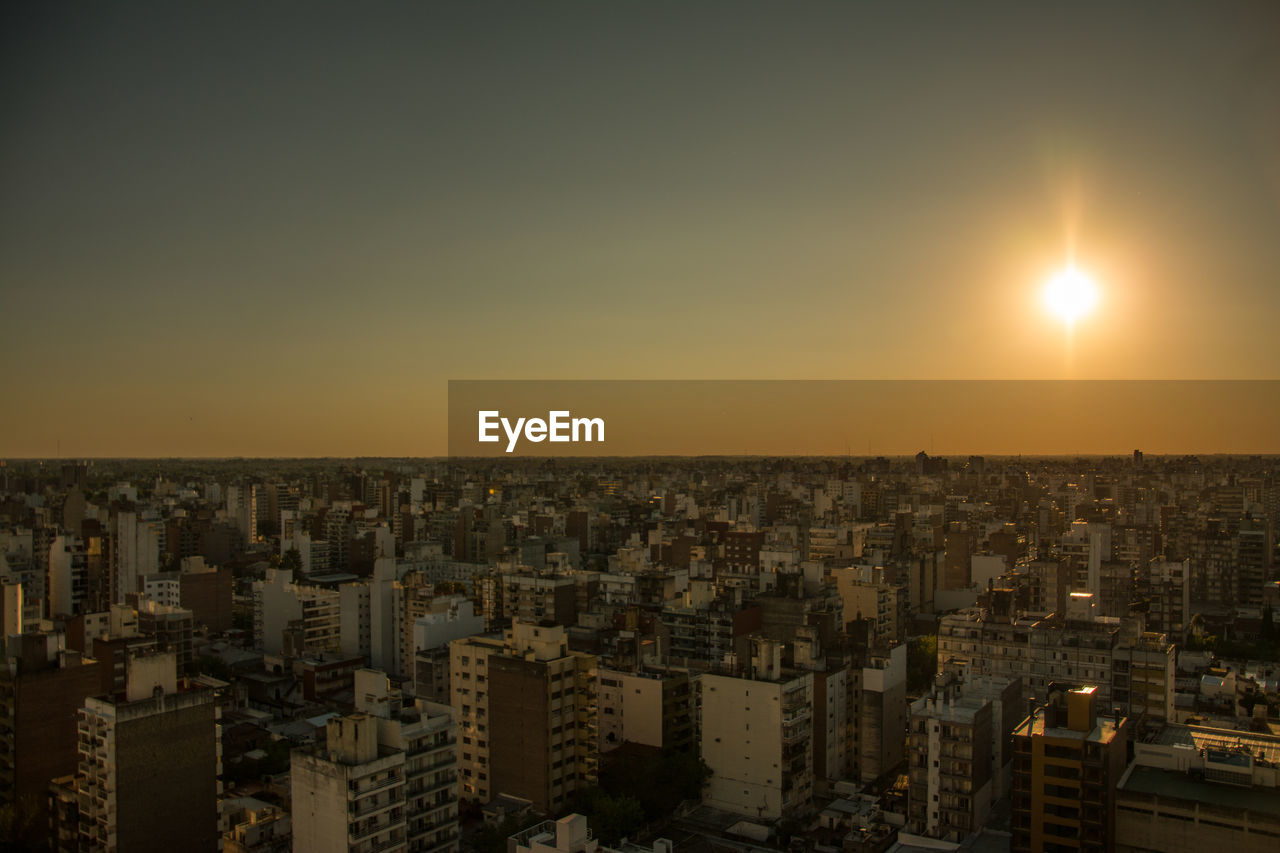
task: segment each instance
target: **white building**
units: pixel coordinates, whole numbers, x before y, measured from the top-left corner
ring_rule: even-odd
[[[781,644],[754,637],[752,663],[753,678],[705,673],[701,678],[701,755],[713,772],[703,798],[705,804],[751,818],[771,820],[804,814],[810,807],[813,786],[812,755],[812,673],[784,673],[781,666]]]
[[[291,812],[295,850],[370,853],[385,850],[429,851],[443,853],[457,850],[456,729],[449,707],[421,701],[404,708],[399,692],[390,688],[384,673],[363,669],[356,673],[356,713],[328,720],[324,744],[293,751],[291,763]]]

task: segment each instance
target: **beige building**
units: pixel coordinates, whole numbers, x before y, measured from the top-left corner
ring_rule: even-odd
[[[1164,634],[1146,633],[1139,637],[1130,639],[1117,646],[1113,653],[1111,703],[1126,715],[1136,720],[1175,721],[1174,705],[1176,658],[1175,647]]]
[[[782,670],[780,643],[754,637],[749,676],[705,674],[701,677],[701,755],[714,773],[702,798],[706,804],[752,818],[770,820],[803,815],[809,811],[813,792],[812,743],[813,673]]]
[[[599,720],[600,752],[610,751],[627,742],[662,748],[686,749],[692,747],[694,735],[692,681],[686,670],[630,672],[601,669],[599,673]]]
[[[295,850],[357,853],[392,850],[451,853],[459,848],[456,785],[456,729],[450,707],[421,701],[406,707],[383,673],[368,669],[356,672],[356,713],[328,721],[324,742],[311,748],[294,750],[291,760],[291,812]]]
[[[569,651],[565,627],[549,623],[515,622],[501,637],[469,637],[450,644],[450,680],[453,703],[459,723],[459,791],[462,798],[487,803],[500,793],[526,798],[542,811],[561,810],[574,793],[596,783],[598,756],[597,667],[596,656]]]
[[[1010,618],[975,609],[945,616],[940,620],[938,639],[939,660],[944,662],[957,661],[971,667],[974,673],[1001,678],[1018,678],[1022,680],[1024,698],[1045,697],[1050,683],[1089,684],[1097,686],[1096,699],[1102,708],[1110,708],[1112,700],[1112,668],[1117,648],[1138,632],[1137,621],[1091,616],[1091,595],[1073,592],[1066,612],[1042,618]]]
[[[255,642],[260,649],[271,654],[280,654],[284,648],[284,636],[287,630],[300,629],[306,650],[338,652],[342,648],[340,592],[313,585],[293,583],[291,570],[285,569],[268,569],[264,580],[253,582]]]
[[[1280,740],[1277,736],[1193,726],[1169,725],[1148,732],[1134,746],[1134,758],[1116,789],[1116,849],[1125,853],[1195,853],[1220,847],[1241,853],[1271,853],[1280,847]]]

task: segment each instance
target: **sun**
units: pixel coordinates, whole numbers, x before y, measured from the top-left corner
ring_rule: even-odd
[[[1099,300],[1099,289],[1091,276],[1073,266],[1068,266],[1056,272],[1047,280],[1044,290],[1044,301],[1048,310],[1070,325],[1091,312],[1096,306]]]

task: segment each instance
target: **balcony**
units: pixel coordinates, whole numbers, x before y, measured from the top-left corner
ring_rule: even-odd
[[[358,829],[353,829],[349,831],[349,841],[356,842],[384,832],[389,832],[396,826],[396,822],[394,820],[383,822],[373,822]]]
[[[353,791],[355,797],[362,797],[370,793],[392,786],[404,784],[404,778],[397,775],[380,780],[371,784],[357,786]]]

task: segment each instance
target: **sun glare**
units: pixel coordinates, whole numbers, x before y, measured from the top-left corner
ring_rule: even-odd
[[[1097,285],[1089,275],[1073,267],[1067,267],[1053,274],[1045,285],[1044,298],[1047,309],[1070,325],[1093,310],[1099,301],[1099,293]]]

